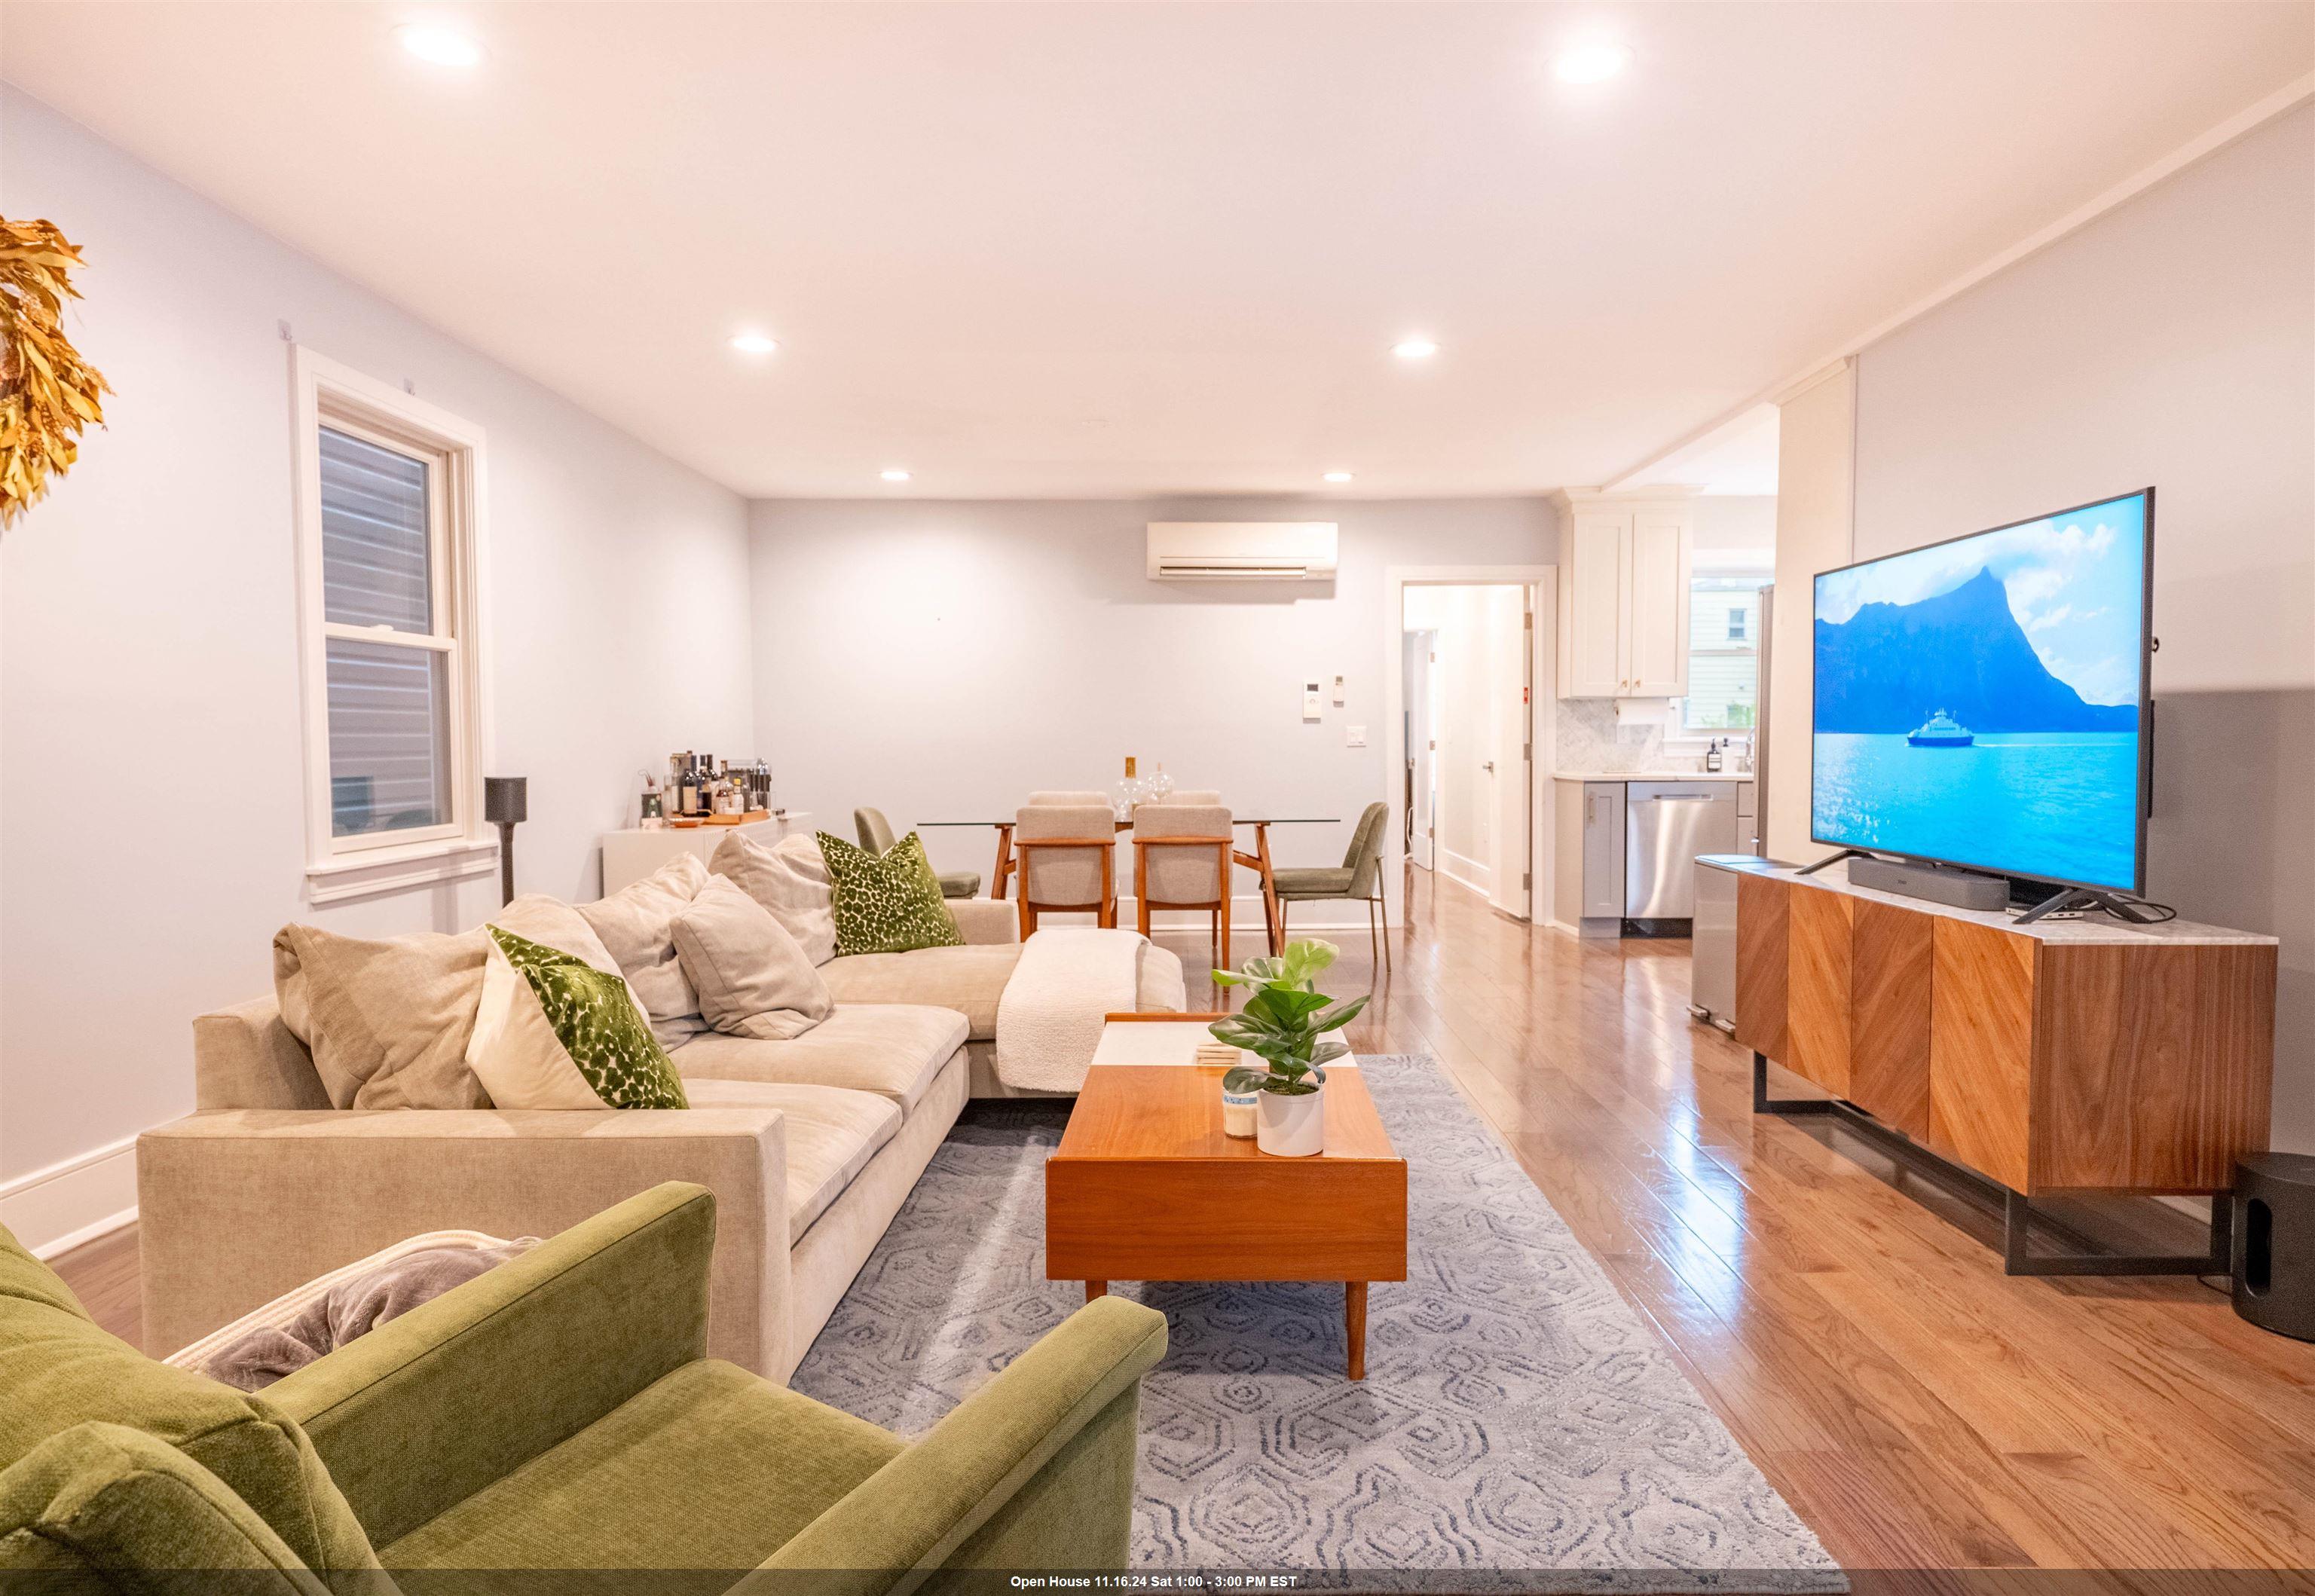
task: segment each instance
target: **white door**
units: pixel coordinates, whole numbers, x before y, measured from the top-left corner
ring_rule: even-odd
[[[1681,510],[1641,510],[1635,514],[1631,527],[1628,684],[1623,690],[1627,696],[1672,697],[1686,696],[1690,592],[1690,535],[1689,516]]]
[[[1433,684],[1437,632],[1428,630],[1403,633],[1402,691],[1406,768],[1402,778],[1406,852],[1415,864],[1426,870],[1432,868],[1432,846],[1435,834],[1437,768]]]
[[[1560,672],[1556,692],[1562,697],[1612,697],[1623,693],[1628,674],[1622,643],[1628,604],[1626,566],[1629,515],[1619,512],[1579,511],[1574,518],[1560,607]]]
[[[1490,669],[1495,705],[1495,856],[1489,899],[1497,910],[1522,920],[1529,918],[1530,749],[1531,743],[1530,692],[1534,640],[1531,590],[1520,586],[1490,589]]]

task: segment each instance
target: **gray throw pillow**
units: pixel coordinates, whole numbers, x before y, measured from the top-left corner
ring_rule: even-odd
[[[765,1040],[787,1040],[803,1033],[828,1017],[835,1006],[828,987],[803,949],[773,916],[731,879],[713,875],[672,924],[673,937],[686,974],[696,994],[702,1015],[719,1033]]]
[[[653,1033],[663,1047],[674,1047],[708,1027],[677,955],[671,932],[673,920],[690,902],[708,877],[705,866],[694,855],[679,855],[652,874],[601,900],[575,908],[599,937],[649,1017]]]
[[[812,836],[799,834],[768,845],[748,834],[760,828],[738,828],[716,847],[709,865],[715,874],[731,879],[782,925],[814,966],[825,964],[836,955],[837,939],[832,911],[832,886],[821,852]]]

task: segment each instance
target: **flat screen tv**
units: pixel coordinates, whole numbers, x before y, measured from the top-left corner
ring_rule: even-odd
[[[2083,888],[2142,892],[2148,757],[2151,563],[2154,493],[2151,488],[1822,573],[1814,579],[1812,836],[1815,841]]]

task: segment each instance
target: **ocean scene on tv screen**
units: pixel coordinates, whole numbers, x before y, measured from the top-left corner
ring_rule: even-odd
[[[2035,877],[2134,889],[2145,496],[2138,493],[2056,517],[1965,538],[1820,576],[1815,582],[1813,833],[1819,840]]]

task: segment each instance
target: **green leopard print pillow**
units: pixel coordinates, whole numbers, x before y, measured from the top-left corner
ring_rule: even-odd
[[[688,1105],[679,1075],[624,979],[567,953],[491,925],[482,996],[466,1060],[500,1108],[600,1109],[680,1109]]]
[[[838,956],[912,951],[919,948],[962,945],[963,940],[917,833],[912,831],[881,856],[821,830],[817,838],[830,876]]]

